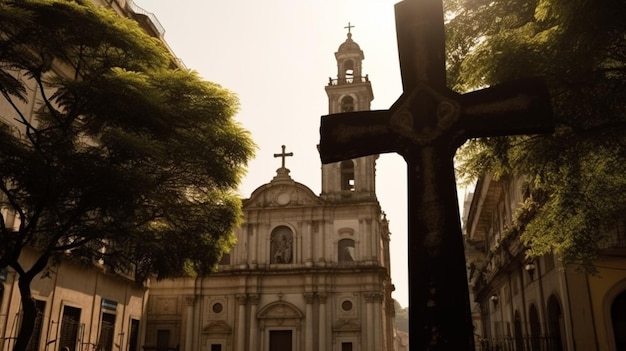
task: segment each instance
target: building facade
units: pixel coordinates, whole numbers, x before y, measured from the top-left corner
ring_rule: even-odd
[[[564,266],[555,255],[546,255],[536,259],[526,259],[525,249],[518,235],[507,234],[515,211],[524,199],[524,177],[495,180],[488,174],[478,180],[465,221],[470,281],[481,322],[476,324],[477,346],[480,350],[545,350],[558,351],[591,350],[614,351],[626,349],[626,233],[623,226],[616,226],[600,244],[600,255],[596,263],[598,274],[588,275],[574,265]]]
[[[28,347],[28,351],[96,351],[111,351],[115,350],[138,351],[143,343],[145,307],[147,303],[147,285],[135,284],[132,274],[107,271],[101,263],[95,262],[89,267],[63,259],[59,262],[52,262],[32,280],[31,289],[38,312],[34,332]],[[0,350],[9,351],[13,349],[22,321],[21,296],[19,292],[17,273],[10,268],[0,271]],[[133,19],[139,23],[146,33],[162,40],[164,31],[155,16],[136,6],[129,0],[93,0],[94,5],[112,9],[122,16]],[[31,116],[43,102],[41,93],[31,79],[19,72],[14,74],[25,81],[28,87],[25,101],[15,101],[16,108],[24,115]],[[25,136],[24,126],[16,121],[16,112],[4,99],[0,104],[0,125],[7,125],[18,135]],[[19,218],[1,192],[0,195],[0,211],[6,228],[16,230],[19,226]],[[20,256],[20,263],[29,267],[37,257],[37,252],[26,247]],[[66,74],[63,67],[54,66],[53,71],[59,75]],[[171,65],[180,65],[177,61]]]
[[[370,156],[322,166],[322,192],[318,197],[308,187],[293,180],[284,158],[292,155],[283,148],[275,157],[282,157],[282,165],[269,183],[259,186],[243,204],[244,223],[236,233],[237,243],[219,266],[219,270],[209,276],[161,281],[151,286],[147,314],[146,345],[159,349],[177,347],[186,351],[272,351],[277,350],[332,351],[376,351],[393,349],[393,304],[391,292],[388,222],[377,201],[375,189],[375,162],[378,156]],[[338,67],[337,79],[330,79],[326,89],[330,113],[369,110],[373,95],[368,76],[362,76],[363,53],[348,32],[348,37],[335,54]]]

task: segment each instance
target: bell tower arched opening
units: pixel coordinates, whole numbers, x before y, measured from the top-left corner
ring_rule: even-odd
[[[346,96],[342,98],[341,103],[341,112],[351,112],[355,111],[355,102],[353,97],[349,96]]]
[[[355,187],[354,162],[351,160],[341,161],[340,167],[341,177],[341,190],[346,191],[354,191]]]

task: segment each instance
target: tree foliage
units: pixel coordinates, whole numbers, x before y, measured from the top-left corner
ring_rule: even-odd
[[[555,251],[566,263],[579,263],[592,272],[598,250],[598,243],[623,215],[626,205],[626,48],[626,5],[623,1],[509,0],[448,0],[445,6],[451,19],[447,22],[449,79],[455,90],[465,91],[531,76],[543,77],[549,86],[556,127],[553,135],[497,138],[487,138],[469,141],[458,154],[459,173],[471,179],[490,171],[498,178],[516,173],[527,176],[530,195],[517,217],[526,219],[522,239],[530,248],[529,254],[536,256]]]
[[[249,135],[233,118],[238,109],[238,100],[234,94],[216,84],[202,80],[196,72],[175,68],[174,59],[159,40],[149,36],[133,21],[83,0],[1,0],[0,8],[0,121],[0,197],[3,214],[0,218],[0,268],[10,266],[17,272],[23,300],[24,322],[15,350],[24,350],[28,342],[29,316],[34,323],[34,305],[30,293],[30,282],[53,259],[69,259],[91,265],[98,262],[111,271],[133,271],[137,282],[143,282],[151,273],[163,278],[185,274],[209,272],[234,240],[233,230],[241,219],[240,204],[235,192],[254,147]],[[37,253],[35,261],[25,261],[22,254],[27,248]],[[15,225],[8,225],[12,212],[17,216]]]

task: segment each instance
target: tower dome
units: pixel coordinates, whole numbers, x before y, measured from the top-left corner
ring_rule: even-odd
[[[362,52],[359,45],[355,42],[352,39],[352,35],[349,31],[347,34],[347,38],[344,43],[341,44],[338,49],[338,53],[343,52],[353,51]]]

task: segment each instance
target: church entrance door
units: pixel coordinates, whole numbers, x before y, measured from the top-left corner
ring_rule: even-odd
[[[269,351],[293,351],[292,346],[292,330],[271,330],[270,333],[270,344]]]

